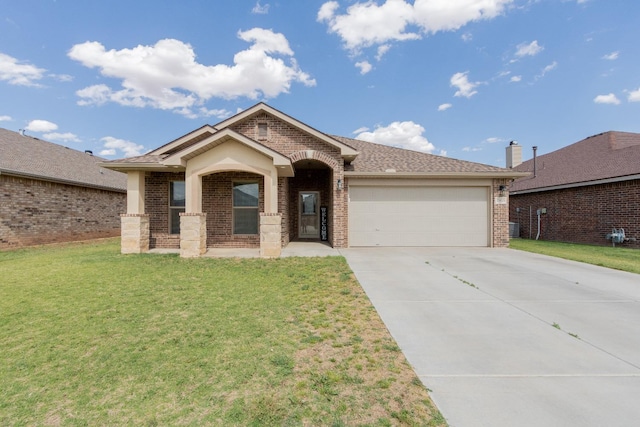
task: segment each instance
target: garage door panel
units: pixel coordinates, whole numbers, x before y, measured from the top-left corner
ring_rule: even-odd
[[[488,221],[487,189],[483,187],[363,187],[351,186],[350,190],[349,215],[349,232],[350,246],[488,246]]]

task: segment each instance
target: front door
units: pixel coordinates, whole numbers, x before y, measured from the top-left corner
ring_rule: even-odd
[[[298,237],[308,239],[317,239],[320,237],[319,212],[320,201],[318,192],[299,192],[299,230]]]

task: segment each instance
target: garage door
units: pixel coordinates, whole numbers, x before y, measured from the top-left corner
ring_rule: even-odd
[[[350,186],[349,191],[349,246],[488,246],[489,237],[488,228],[488,190],[484,187],[394,187]]]

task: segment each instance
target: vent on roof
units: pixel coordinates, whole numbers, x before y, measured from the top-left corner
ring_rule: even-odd
[[[92,156],[93,154],[92,150],[85,150],[85,153]]]

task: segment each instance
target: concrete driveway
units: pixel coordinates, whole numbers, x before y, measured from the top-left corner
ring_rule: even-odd
[[[483,426],[640,426],[640,276],[510,249],[465,248],[351,248],[341,250],[384,322],[423,382],[431,391],[432,398],[452,427]]]

